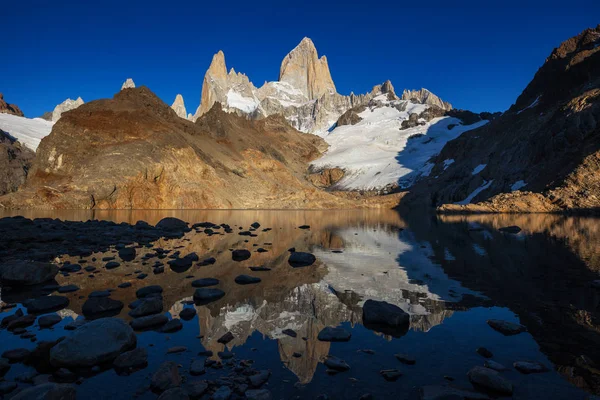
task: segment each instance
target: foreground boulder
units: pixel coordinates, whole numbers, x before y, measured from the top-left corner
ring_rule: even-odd
[[[132,328],[127,325],[124,321],[114,318],[103,318],[88,323],[77,329],[71,336],[60,342],[50,350],[50,361],[52,365],[59,367],[90,367],[113,360],[122,353],[135,347],[137,342],[136,336]]]
[[[53,264],[44,262],[17,260],[0,263],[0,282],[15,286],[20,285],[33,285],[42,283],[54,279],[59,270],[57,266]]]
[[[351,337],[351,333],[346,330],[342,328],[330,327],[325,327],[319,332],[318,336],[318,340],[322,341],[331,342],[344,342],[349,341]]]
[[[363,306],[363,323],[367,328],[395,336],[400,336],[407,332],[410,323],[410,315],[397,306],[383,301],[367,300]]]
[[[51,383],[47,383],[27,388],[10,399],[15,400],[76,400],[76,391],[74,387],[69,385]]]
[[[518,334],[527,331],[526,327],[522,325],[502,320],[493,319],[486,322],[490,327],[506,336],[510,336]]]
[[[169,232],[187,232],[191,230],[187,225],[189,224],[177,218],[171,217],[167,217],[162,219],[156,224],[156,228],[162,230]]]
[[[288,262],[294,268],[310,266],[316,261],[316,257],[312,254],[304,252],[292,252],[289,257]]]
[[[511,395],[513,391],[513,385],[496,371],[485,367],[476,366],[469,371],[467,375],[469,380],[474,386],[502,394],[507,395]]]
[[[69,299],[65,297],[61,296],[45,296],[37,298],[27,300],[23,303],[29,314],[39,314],[48,312],[57,311],[63,309],[69,305]]]

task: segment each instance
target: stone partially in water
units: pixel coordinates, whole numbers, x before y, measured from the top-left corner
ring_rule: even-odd
[[[486,360],[484,364],[484,367],[492,369],[500,372],[503,371],[507,370],[507,368],[503,365],[495,361],[491,360]]]
[[[393,382],[400,378],[402,376],[402,372],[396,369],[389,369],[385,370],[381,370],[380,373],[386,381],[390,381]]]
[[[27,388],[10,398],[12,400],[76,400],[76,391],[73,386],[64,384],[47,383]]]
[[[163,292],[163,288],[161,286],[157,285],[150,285],[152,286],[148,286],[138,289],[136,292],[136,297],[139,298],[143,298],[150,295],[155,294],[160,294]]]
[[[505,227],[499,228],[499,231],[506,233],[515,234],[521,232],[521,228],[517,226],[509,226]]]
[[[14,286],[25,285],[23,286],[39,284],[54,279],[59,270],[56,265],[49,263],[33,261],[15,260],[13,261],[8,261],[0,264],[0,282]]]
[[[156,296],[150,296],[141,299],[140,303],[133,309],[129,313],[130,316],[135,318],[140,317],[161,313],[163,310],[163,301],[162,297]]]
[[[208,383],[204,381],[194,381],[190,382],[186,382],[185,389],[188,395],[193,399],[200,399],[208,389]]]
[[[158,398],[158,400],[189,400],[189,397],[187,393],[184,389],[177,387],[166,390]]]
[[[271,374],[270,371],[266,370],[261,370],[256,374],[252,375],[249,377],[249,381],[252,387],[258,388],[267,382]]]
[[[50,312],[57,311],[63,309],[69,305],[69,299],[65,297],[61,296],[45,296],[37,298],[28,300],[27,299],[24,303],[28,313],[33,314],[37,314]]]
[[[214,278],[203,278],[192,281],[192,286],[196,288],[200,288],[205,287],[218,285],[219,284],[219,280]]]
[[[515,369],[524,374],[539,373],[546,372],[549,370],[543,364],[536,362],[522,361],[518,361],[513,364]]]
[[[226,344],[233,340],[234,338],[234,336],[231,332],[227,332],[218,339],[218,343]]]
[[[313,254],[304,252],[291,252],[289,257],[288,262],[291,266],[295,268],[304,267],[312,265],[316,261],[316,257]]]
[[[82,312],[84,316],[88,319],[92,319],[102,317],[106,317],[118,315],[124,306],[124,304],[120,301],[112,299],[108,297],[91,297],[82,305]]]
[[[167,361],[160,365],[158,369],[153,375],[151,381],[151,386],[150,386],[153,391],[162,392],[170,388],[177,387],[181,386],[182,379],[179,373],[178,368],[176,363],[171,361]]]
[[[495,330],[501,333],[506,336],[515,335],[527,331],[525,326],[519,324],[501,320],[493,319],[487,321],[487,324]]]
[[[469,390],[458,388],[451,386],[431,385],[420,387],[420,400],[458,400],[462,399],[477,400],[490,400],[487,395]]]
[[[240,275],[235,278],[235,282],[238,284],[242,285],[253,284],[261,282],[260,278],[247,275]]]
[[[243,261],[249,259],[251,256],[251,252],[245,249],[240,249],[238,250],[233,250],[232,253],[232,260],[235,261]]]
[[[27,349],[23,348],[17,348],[15,349],[7,350],[2,353],[1,357],[6,359],[10,361],[8,362],[15,363],[20,362],[30,355],[31,351]]]
[[[476,349],[476,352],[483,357],[487,358],[491,358],[493,357],[493,353],[491,351],[484,347],[480,347]]]
[[[350,366],[343,360],[333,356],[328,356],[324,363],[328,368],[338,371],[346,371],[350,369]]]
[[[132,261],[135,259],[136,255],[136,249],[132,247],[126,247],[128,248],[123,248],[118,251],[119,256],[122,260],[127,262]]]
[[[410,315],[395,305],[383,301],[367,300],[363,306],[363,325],[369,329],[391,335],[395,337],[399,337],[405,334],[408,330],[410,323]]]
[[[196,308],[187,307],[189,308],[184,308],[179,314],[179,316],[182,320],[187,321],[188,321],[192,319],[196,316],[197,312],[195,309]]]
[[[342,328],[330,327],[326,327],[320,331],[318,335],[317,339],[321,341],[334,342],[344,342],[349,341],[351,337],[351,333],[346,330]]]
[[[136,336],[133,330],[124,321],[114,318],[102,318],[88,323],[80,327],[70,336],[60,342],[50,350],[50,361],[53,366],[70,368],[75,367],[91,367],[107,361],[112,361],[123,352],[135,347],[137,342]]]
[[[136,348],[136,349],[122,353],[113,361],[113,365],[116,370],[123,371],[131,372],[132,370],[136,370],[144,368],[148,365],[148,354],[146,348]]]
[[[137,331],[141,330],[145,330],[162,326],[166,324],[169,320],[167,316],[163,314],[154,314],[156,315],[151,315],[143,317],[136,318],[130,322],[130,326]]]
[[[198,288],[194,293],[194,302],[199,305],[204,305],[217,300],[225,296],[225,292],[219,289],[213,288]]]
[[[230,399],[232,393],[231,389],[227,386],[221,386],[214,392],[211,398],[213,400],[226,400]]]
[[[477,366],[469,371],[467,375],[469,380],[474,386],[482,388],[506,395],[511,395],[513,391],[513,385],[496,371],[488,368]]]
[[[191,230],[187,225],[189,224],[177,218],[171,217],[167,217],[162,219],[154,226],[158,229],[169,232],[187,232]]]
[[[244,394],[247,400],[271,400],[272,396],[271,392],[267,389],[249,389],[251,390],[247,390]]]
[[[163,326],[161,328],[159,331],[165,333],[171,333],[176,332],[182,329],[184,327],[179,319],[172,319]]]
[[[41,316],[38,320],[38,324],[40,328],[49,328],[55,325],[60,322],[61,322],[62,319],[58,314],[54,313],[53,314],[49,314]]]
[[[405,354],[397,353],[399,354],[395,354],[395,358],[401,362],[401,363],[409,365],[413,365],[416,364],[416,359],[413,357],[406,354]]]
[[[71,284],[69,285],[67,285],[59,287],[57,291],[62,294],[63,293],[69,293],[77,291],[80,289],[77,285]]]

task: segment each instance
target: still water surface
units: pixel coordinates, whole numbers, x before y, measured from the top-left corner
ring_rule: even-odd
[[[164,309],[174,318],[186,307],[195,307],[198,315],[176,333],[143,332],[138,335],[138,345],[149,350],[149,367],[128,376],[118,376],[112,368],[83,380],[77,389],[79,398],[126,398],[155,399],[156,395],[147,390],[152,374],[165,359],[181,364],[181,373],[188,381],[197,379],[186,372],[201,350],[222,351],[225,347],[216,340],[230,330],[236,338],[227,345],[237,359],[253,359],[255,369],[269,369],[272,373],[267,386],[275,399],[314,398],[324,393],[333,399],[357,399],[368,392],[375,398],[415,398],[417,388],[428,385],[450,385],[473,390],[466,373],[486,360],[474,351],[484,346],[494,354],[492,359],[510,368],[501,374],[514,384],[513,399],[583,399],[600,390],[600,373],[596,366],[600,361],[600,289],[593,287],[600,268],[600,225],[597,219],[541,215],[453,216],[412,215],[402,216],[393,211],[139,211],[33,211],[0,213],[0,217],[16,215],[76,221],[94,219],[133,224],[140,220],[154,224],[167,215],[192,223],[207,221],[232,225],[235,233],[209,236],[193,231],[178,239],[156,241],[155,247],[216,258],[216,264],[177,271],[167,268],[163,274],[154,275],[149,265],[142,264],[142,258],[151,248],[138,249],[137,258],[113,270],[104,270],[102,257],[114,254],[114,249],[92,255],[98,260],[86,263],[100,268],[93,279],[86,274],[57,275],[59,285],[76,284],[81,290],[64,295],[70,298],[69,310],[60,311],[63,321],[50,330],[36,331],[39,341],[65,335],[64,325],[81,316],[82,305],[91,291],[114,288],[126,280],[134,284],[131,289],[114,291],[111,297],[127,304],[135,300],[136,288],[157,284],[163,286]],[[361,305],[368,299],[382,300],[399,306],[411,315],[410,331],[400,337],[389,337],[363,327]],[[194,278],[217,278],[226,297],[202,307],[190,304],[194,290],[190,283]],[[352,332],[351,341],[344,343],[318,342],[318,331],[327,326],[341,326]],[[487,319],[500,319],[524,324],[529,332],[506,337],[487,326]],[[292,268],[287,264],[288,248],[314,253],[318,261],[309,268]],[[525,375],[512,368],[513,361],[538,361],[549,368],[549,372]],[[34,348],[36,344],[1,329],[2,348]],[[322,362],[330,354],[345,360],[352,369],[330,376]],[[236,234],[238,227],[248,228],[254,221],[273,229],[250,238]],[[253,251],[249,261],[232,262],[229,250],[243,247]],[[242,273],[260,277],[263,281],[254,285],[236,285],[234,278]],[[404,375],[395,382],[386,382],[379,373],[380,369],[400,369]],[[28,371],[28,366],[14,365],[4,378],[9,381]],[[417,360],[416,365],[403,365],[393,355],[397,353],[409,354]],[[502,233],[499,228],[516,224],[523,229],[519,234]],[[168,347],[187,346],[188,352],[166,355]],[[223,371],[211,370],[199,378],[209,380],[223,375]],[[63,254],[57,260],[77,263],[81,258]],[[271,271],[250,272],[249,266],[267,266]],[[281,332],[287,328],[298,332],[296,339]],[[140,281],[132,271],[143,271],[149,275]],[[118,317],[129,321],[127,306]],[[0,314],[0,318],[14,313],[14,309]],[[254,252],[260,246],[268,252]],[[310,229],[298,229],[302,225],[310,225]]]

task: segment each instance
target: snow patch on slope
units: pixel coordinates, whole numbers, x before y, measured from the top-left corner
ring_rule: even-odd
[[[258,99],[254,98],[245,97],[236,91],[232,89],[230,89],[227,94],[227,103],[228,107],[235,108],[240,110],[246,113],[251,113],[256,110],[259,105]]]
[[[465,205],[470,204],[473,199],[474,198],[480,193],[490,187],[493,182],[493,180],[489,180],[491,181],[484,181],[484,182],[481,186],[476,189],[465,199],[459,202],[454,203],[460,205]]]
[[[54,123],[40,118],[36,118],[32,119],[8,114],[0,113],[0,129],[7,133],[35,152],[41,140],[41,139],[50,134]]]
[[[511,186],[511,191],[515,191],[519,190],[527,185],[526,181],[520,180],[516,182]]]
[[[471,175],[475,175],[481,172],[487,165],[488,164],[481,164],[477,166],[473,169]]]

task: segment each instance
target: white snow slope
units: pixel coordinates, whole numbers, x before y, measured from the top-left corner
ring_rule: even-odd
[[[40,118],[36,118],[32,119],[8,114],[0,113],[0,130],[4,131],[35,152],[41,140],[50,133],[54,123]]]
[[[338,167],[345,170],[345,175],[335,187],[348,190],[360,190],[381,189],[391,184],[397,183],[404,188],[412,185],[419,176],[427,176],[433,165],[426,162],[440,152],[444,145],[464,132],[484,125],[488,121],[482,121],[466,126],[461,125],[460,120],[450,117],[436,118],[422,125],[400,131],[402,121],[408,119],[410,114],[423,112],[428,106],[402,100],[388,101],[383,95],[375,98],[383,103],[383,107],[369,108],[358,115],[363,119],[357,124],[337,127],[323,137],[330,146],[327,152],[320,158],[311,163],[314,169]],[[406,102],[406,111],[400,111],[393,106]],[[451,129],[447,129],[450,124],[456,125]]]

